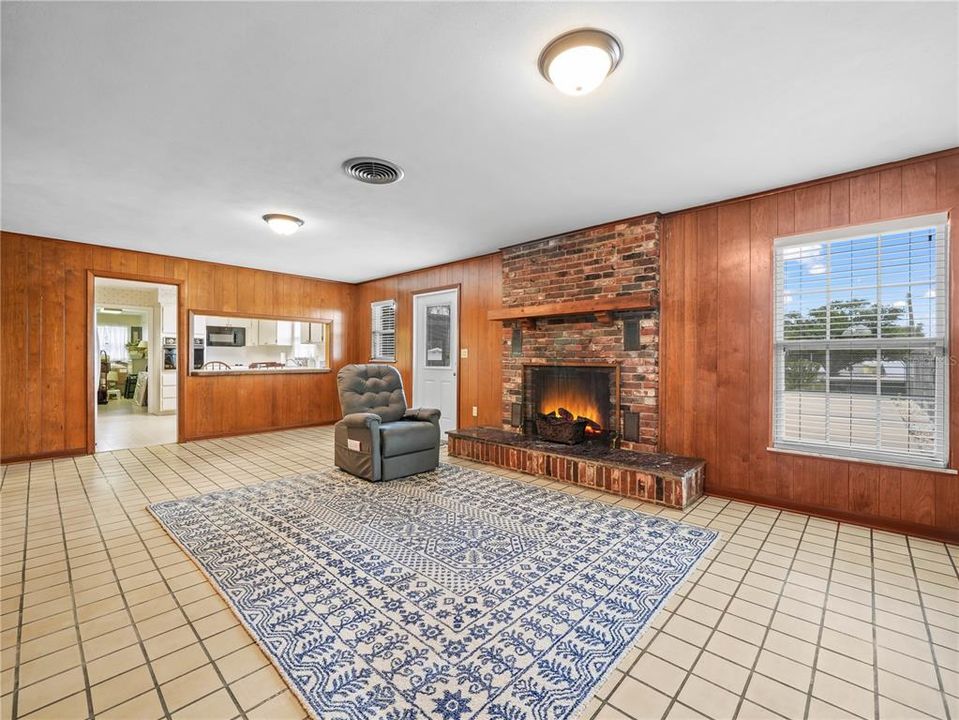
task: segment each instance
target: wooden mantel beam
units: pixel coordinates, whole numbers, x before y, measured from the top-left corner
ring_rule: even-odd
[[[658,308],[658,295],[656,291],[642,291],[630,295],[562,302],[542,305],[488,310],[488,319],[492,321],[516,321],[533,322],[537,319],[542,318],[589,314],[595,314],[599,322],[612,323],[612,313],[620,311],[632,311],[653,310]]]

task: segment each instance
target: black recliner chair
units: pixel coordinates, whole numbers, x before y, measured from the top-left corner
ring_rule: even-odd
[[[345,365],[337,374],[337,388],[344,418],[335,425],[335,447],[334,458],[336,466],[356,476],[372,481],[389,480],[435,469],[438,465],[441,432],[439,427],[440,411],[436,409],[407,409],[400,373],[393,366],[380,364]]]

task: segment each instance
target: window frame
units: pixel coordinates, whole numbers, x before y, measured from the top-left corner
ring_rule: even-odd
[[[371,362],[379,362],[396,363],[396,322],[397,304],[395,299],[388,299],[386,300],[374,301],[370,303],[371,312],[370,359]],[[394,322],[393,323],[393,329],[389,331],[378,329],[377,322],[377,309],[392,306]],[[378,337],[386,335],[392,336],[393,340],[393,353],[390,357],[384,354],[377,354]]]
[[[956,409],[950,407],[950,367],[949,360],[951,311],[949,218],[947,213],[934,213],[893,220],[774,238],[772,250],[772,360],[770,450],[901,467],[932,469],[947,469],[950,453],[950,413]],[[887,235],[936,227],[936,273],[929,283],[937,289],[943,288],[944,300],[936,330],[941,326],[941,333],[931,337],[906,337],[884,340],[878,337],[842,340],[827,337],[823,339],[785,339],[785,297],[783,248],[820,243],[824,244],[873,236]],[[931,349],[934,355],[936,432],[942,440],[935,457],[912,454],[907,450],[901,451],[852,447],[829,443],[828,436],[822,443],[785,438],[785,414],[781,411],[785,393],[785,358],[787,350],[874,350],[878,353],[889,348],[914,349]],[[827,283],[827,304],[832,302]],[[881,429],[882,419],[877,417],[877,427]],[[877,290],[884,288],[880,278]]]

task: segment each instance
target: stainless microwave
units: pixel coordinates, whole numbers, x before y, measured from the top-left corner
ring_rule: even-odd
[[[245,347],[245,328],[241,327],[211,326],[207,326],[206,331],[206,345],[209,347]]]

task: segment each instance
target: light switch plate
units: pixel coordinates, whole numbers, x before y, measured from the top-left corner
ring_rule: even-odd
[[[460,353],[460,357],[464,359],[468,358],[468,348],[461,348]]]
[[[473,417],[477,417],[478,415],[478,407],[476,406],[472,406],[472,415]]]
[[[361,441],[352,439],[347,439],[348,449],[355,451],[361,451]]]

